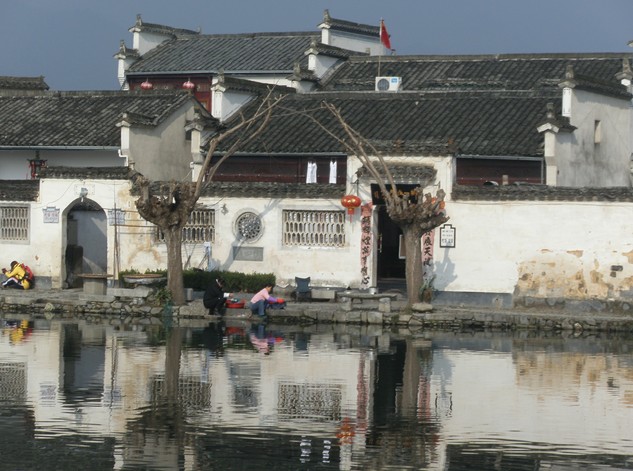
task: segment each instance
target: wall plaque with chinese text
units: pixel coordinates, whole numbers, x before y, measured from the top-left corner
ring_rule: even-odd
[[[440,229],[440,247],[444,247],[453,248],[455,247],[455,243],[456,231],[451,224],[444,224]]]
[[[54,208],[46,207],[48,208],[43,208],[43,222],[46,223],[59,223],[60,208]]]
[[[251,261],[263,261],[263,247],[257,247],[233,246],[233,256],[234,260]]]
[[[110,209],[109,211],[108,209],[108,217],[109,225],[124,225],[125,223],[125,212],[119,209],[114,210]]]

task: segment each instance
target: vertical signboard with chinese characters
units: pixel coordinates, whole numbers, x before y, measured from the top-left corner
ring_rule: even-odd
[[[450,224],[446,224],[440,227],[440,247],[453,248],[455,247],[456,231],[454,227]]]

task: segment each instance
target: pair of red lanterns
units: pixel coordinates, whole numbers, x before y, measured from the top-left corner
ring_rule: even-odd
[[[187,81],[182,84],[182,88],[189,91],[194,90],[196,86],[189,78]],[[153,85],[147,78],[145,81],[141,83],[140,88],[143,90],[149,90],[153,89]]]
[[[361,203],[361,199],[358,196],[349,194],[351,195],[345,195],[341,200],[341,204],[346,208],[351,221],[353,215],[356,208],[360,207]]]

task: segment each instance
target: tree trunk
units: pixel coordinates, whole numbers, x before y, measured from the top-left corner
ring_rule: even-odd
[[[420,298],[420,291],[423,281],[424,270],[422,260],[422,252],[421,233],[420,229],[412,225],[403,225],[401,228],[403,232],[406,257],[405,264],[405,268],[407,292],[407,297],[409,305],[419,302]]]
[[[180,362],[182,351],[182,333],[180,328],[176,327],[169,330],[167,336],[165,363],[165,387],[164,391],[167,402],[171,404],[178,404],[178,392],[180,372]]]
[[[182,229],[178,226],[171,226],[165,233],[165,240],[167,248],[167,288],[170,292],[173,305],[179,306],[185,304],[184,285],[182,263]]]

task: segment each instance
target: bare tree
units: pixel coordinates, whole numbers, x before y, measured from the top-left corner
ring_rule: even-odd
[[[272,87],[255,111],[246,116],[242,111],[236,119],[231,120],[228,127],[221,126],[208,143],[208,149],[197,181],[178,182],[174,181],[157,186],[141,175],[136,179],[142,193],[136,202],[136,207],[141,217],[157,226],[164,233],[167,250],[167,288],[171,294],[173,305],[181,305],[185,303],[182,259],[182,232],[203,190],[212,180],[214,175],[221,164],[262,133],[269,123],[274,109],[284,97],[275,93]],[[229,147],[215,164],[211,166],[212,158],[223,141],[230,141]]]
[[[441,188],[437,191],[435,196],[428,193],[415,199],[398,194],[393,176],[386,162],[381,154],[368,140],[350,126],[339,109],[331,103],[323,102],[321,106],[331,113],[342,128],[347,139],[338,135],[331,130],[331,126],[323,124],[311,114],[306,114],[327,133],[342,144],[348,151],[350,155],[354,155],[358,158],[378,184],[385,201],[387,213],[403,232],[406,257],[405,266],[407,293],[409,305],[420,301],[420,291],[423,284],[424,272],[422,261],[422,235],[449,220],[443,210],[445,193]],[[430,182],[426,182],[416,189],[420,196],[424,185]],[[385,183],[385,177],[388,181],[390,190]]]

